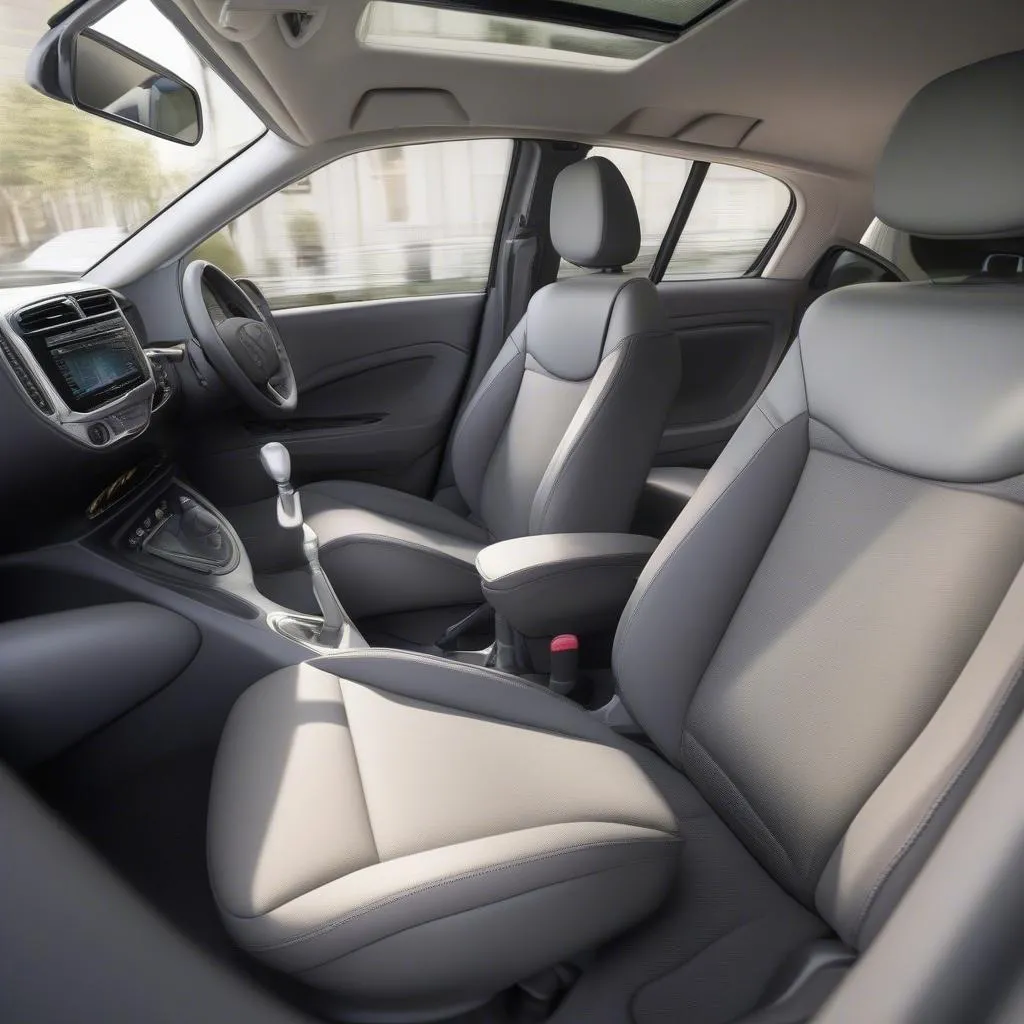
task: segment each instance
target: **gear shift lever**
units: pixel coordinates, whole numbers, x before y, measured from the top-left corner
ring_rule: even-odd
[[[310,570],[314,595],[322,613],[323,623],[316,642],[323,647],[338,647],[345,622],[343,608],[319,561],[319,545],[316,533],[303,518],[299,496],[292,487],[290,481],[291,460],[287,447],[277,442],[271,442],[261,448],[260,457],[263,468],[278,487],[277,518],[280,525],[287,529],[302,528],[302,549]]]
[[[265,472],[276,483],[278,490],[277,516],[279,524],[284,528],[296,528],[303,523],[300,499],[290,484],[291,461],[289,452],[282,443],[272,442],[263,446],[260,451],[260,460]]]

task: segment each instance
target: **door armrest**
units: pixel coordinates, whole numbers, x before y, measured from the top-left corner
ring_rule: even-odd
[[[513,539],[488,546],[478,553],[476,565],[486,601],[516,630],[528,637],[547,637],[562,633],[587,634],[614,627],[643,568],[658,544],[656,539],[632,534],[578,533],[540,535]]]

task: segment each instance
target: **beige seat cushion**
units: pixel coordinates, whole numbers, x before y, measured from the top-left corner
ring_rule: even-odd
[[[416,1004],[481,998],[546,966],[601,943],[652,911],[667,891],[676,857],[676,820],[657,789],[609,731],[607,744],[595,741],[602,732],[584,712],[536,687],[493,673],[415,656],[373,652],[334,660],[331,673],[307,664],[273,674],[244,693],[231,714],[217,759],[210,812],[209,857],[214,892],[228,928],[243,947],[277,967],[358,1003]],[[493,690],[497,714],[484,714],[458,699],[459,686]],[[382,683],[382,673],[413,677],[417,695]],[[537,725],[547,710],[551,732]]]

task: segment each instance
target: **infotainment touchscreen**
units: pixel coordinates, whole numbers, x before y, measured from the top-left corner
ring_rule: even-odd
[[[136,347],[127,327],[120,317],[51,335],[44,341],[45,351],[35,350],[50,379],[71,409],[81,412],[90,411],[118,397],[143,381],[145,373],[138,359]]]
[[[50,350],[55,364],[69,390],[77,397],[85,398],[103,391],[112,384],[138,376],[138,365],[132,352],[126,344],[113,339],[101,339],[69,345],[60,345]]]

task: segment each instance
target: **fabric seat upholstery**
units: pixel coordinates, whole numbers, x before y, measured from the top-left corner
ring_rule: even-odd
[[[322,665],[348,714],[357,750],[370,720],[349,695],[364,686],[405,702],[376,719],[379,741],[365,778],[337,763],[333,797],[290,798],[282,766],[255,780],[242,769],[254,752],[275,745],[289,751],[287,767],[311,756],[316,735],[294,708],[253,721],[246,708],[275,684],[265,682],[233,712],[216,772],[211,830],[214,889],[235,894],[246,913],[265,889],[257,868],[274,860],[279,827],[295,847],[317,832],[304,817],[331,807],[340,838],[332,862],[304,872],[302,859],[281,871],[280,890],[351,891],[371,854],[359,814],[418,823],[426,850],[397,846],[410,860],[443,858],[488,831],[519,843],[526,833],[584,818],[613,824],[629,864],[653,853],[659,881],[643,885],[620,864],[614,881],[584,867],[587,904],[552,903],[580,929],[552,933],[581,951],[599,945],[615,926],[608,913],[644,915],[663,892],[668,897],[646,924],[606,946],[555,1015],[556,1021],[721,1024],[754,1011],[811,941],[832,934],[854,952],[869,946],[1024,705],[1024,404],[1024,287],[987,283],[861,285],[829,293],[812,305],[783,364],[648,563],[619,623],[612,657],[621,698],[661,755],[632,746],[561,699],[507,677],[421,656],[410,659],[383,650]],[[1010,125],[1024,138],[1024,52],[956,71],[923,91],[896,126],[883,170],[908,151],[919,171],[909,184],[901,164],[882,190],[891,211],[901,187],[942,197],[941,217],[887,217],[901,231],[1024,230],[1024,191],[1017,186],[1016,150],[1002,138]],[[521,972],[529,924],[498,917],[507,891],[497,882],[478,895],[488,912],[467,920],[461,896],[442,897],[435,909],[468,923],[448,947],[411,939],[400,956],[373,960],[382,989],[370,993],[367,978],[275,961],[325,989],[428,1012],[442,992],[411,974],[406,959],[420,955],[452,985],[442,995],[479,997],[474,943],[487,952],[487,984],[497,987],[502,964]],[[1000,162],[1003,191],[962,191],[946,163],[924,159],[947,151],[950,96],[1001,116],[969,123],[976,159]],[[440,762],[412,783],[410,767],[394,770],[407,748],[417,763],[428,745]],[[325,910],[319,926],[352,935],[347,905]],[[251,923],[256,932],[302,943],[294,919],[282,930],[279,921]],[[273,955],[228,917],[240,941],[259,955]],[[519,734],[492,744],[483,736],[497,722]],[[472,729],[448,722],[438,729],[435,716],[475,716]],[[493,806],[479,807],[481,782],[494,778]],[[267,791],[278,793],[272,830],[264,822]],[[230,809],[254,803],[245,828],[239,830]],[[470,818],[450,810],[450,800],[464,796]],[[679,825],[673,828],[653,788],[668,802]],[[562,746],[569,736],[608,750]],[[489,855],[504,880],[505,855]],[[756,1020],[782,1020],[762,1005]],[[679,868],[660,875],[675,849]],[[532,905],[543,915],[548,887]]]
[[[558,281],[539,291],[467,404],[453,433],[451,459],[463,515],[425,499],[368,484],[341,482],[318,483],[301,489],[303,507],[321,541],[321,561],[346,609],[354,618],[483,601],[473,562],[478,549],[493,541],[543,532],[627,532],[680,378],[680,354],[651,280],[620,273],[637,255],[641,236],[635,206],[621,173],[605,158],[592,158],[564,169],[553,187],[551,242],[570,261],[601,272]],[[249,552],[260,583],[268,596],[302,610],[313,610],[297,538],[278,537],[271,501],[228,511]]]

